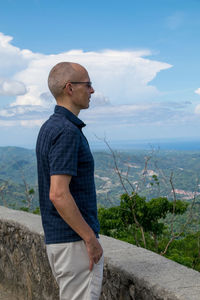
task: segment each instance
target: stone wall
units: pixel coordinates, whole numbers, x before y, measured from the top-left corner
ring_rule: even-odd
[[[103,284],[101,300],[200,300],[200,273],[185,267],[144,249],[105,236],[101,236],[101,240],[103,245],[105,259]],[[58,289],[50,269],[46,255],[40,216],[0,207],[0,285],[12,291],[16,300],[58,300]]]
[[[39,216],[17,211],[10,210],[0,207],[0,284],[5,288],[11,291],[16,296],[16,300],[23,300],[27,299],[34,300],[54,300],[58,299],[58,289],[51,272],[48,261],[46,256],[41,224]],[[29,227],[26,226],[25,222],[29,223]]]

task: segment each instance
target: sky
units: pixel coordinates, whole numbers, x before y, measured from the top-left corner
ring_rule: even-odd
[[[47,79],[50,69],[57,63],[63,61],[73,61],[81,64],[88,70],[95,92],[92,96],[89,109],[81,111],[79,116],[87,125],[84,132],[91,144],[105,139],[119,142],[162,139],[199,139],[200,119],[200,0],[146,0],[102,1],[32,0],[8,0],[1,1],[0,9],[0,146],[18,146],[34,148],[39,130],[42,124],[54,112],[55,100],[48,90]]]

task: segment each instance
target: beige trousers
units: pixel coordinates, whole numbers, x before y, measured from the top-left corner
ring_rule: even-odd
[[[92,271],[89,270],[89,259],[88,255],[84,241],[80,241],[76,242],[46,245],[47,247],[47,253],[51,268],[54,276],[58,284],[59,288],[60,300],[99,300],[101,290],[103,275],[103,266],[104,260],[103,255],[96,265],[95,263]]]

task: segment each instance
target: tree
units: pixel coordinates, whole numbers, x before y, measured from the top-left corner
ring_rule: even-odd
[[[150,241],[153,239],[154,241],[154,250],[158,252],[158,238],[163,235],[164,232],[167,228],[164,222],[167,214],[173,212],[173,203],[165,197],[152,198],[148,203],[145,197],[141,197],[136,193],[132,193],[132,195],[127,195],[129,194],[125,193],[121,195],[121,201],[119,206],[108,208],[99,208],[99,216],[101,227],[102,233],[111,235],[116,234],[117,231],[121,232],[126,232],[133,235],[135,243],[139,246],[148,247],[146,239]],[[174,213],[177,214],[183,214],[187,209],[188,203],[178,200],[177,201]],[[140,231],[140,235],[142,238],[142,244],[138,237],[138,230]]]

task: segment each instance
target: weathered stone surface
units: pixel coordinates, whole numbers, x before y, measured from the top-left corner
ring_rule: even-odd
[[[102,236],[102,242],[104,249],[104,254],[109,268],[120,274],[120,278],[128,278],[135,288],[135,299],[138,300],[180,300],[200,300],[200,273],[196,271],[192,270],[145,249],[137,247],[115,239],[104,236]],[[122,285],[127,285],[124,281]]]
[[[104,276],[101,300],[200,300],[200,273],[187,268],[160,256],[152,252],[105,236],[101,236],[101,240],[104,250],[105,261],[104,268]],[[0,207],[0,287],[1,285],[15,295],[15,300],[58,300],[58,288],[50,269],[46,254],[40,217],[24,212],[8,209],[4,207]],[[12,298],[7,300],[13,300]]]
[[[4,286],[3,288],[0,284],[0,300],[14,300],[17,298],[9,291],[11,290],[6,290]]]
[[[57,286],[53,278],[45,252],[45,246],[43,240],[43,236],[30,231],[25,227],[11,221],[2,221],[0,218],[0,281],[3,286],[7,287],[10,291],[16,295],[16,299],[22,300],[25,299],[35,300],[42,299],[58,299],[58,291]]]

